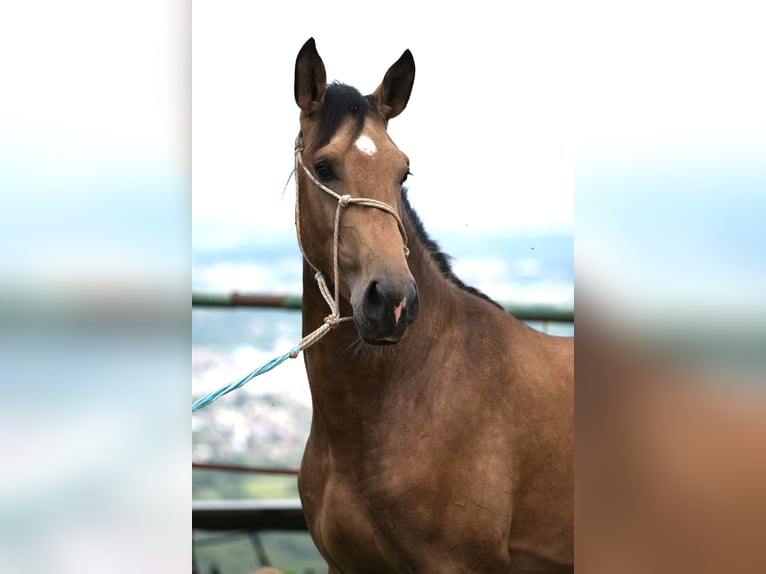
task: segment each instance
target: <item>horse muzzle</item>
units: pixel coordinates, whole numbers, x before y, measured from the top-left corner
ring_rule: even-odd
[[[370,344],[382,345],[397,343],[403,336],[407,328],[416,318],[419,312],[420,305],[417,287],[415,281],[411,279],[399,282],[384,279],[372,280],[366,286],[359,301],[355,305],[352,299],[352,305],[354,309],[354,320],[359,334],[364,341]]]

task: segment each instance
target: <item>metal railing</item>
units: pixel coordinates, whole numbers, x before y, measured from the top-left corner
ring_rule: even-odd
[[[230,308],[239,307],[301,309],[301,295],[266,294],[262,293],[241,293],[235,291],[227,293],[192,292],[192,307],[219,307]],[[508,312],[518,319],[525,321],[558,322],[574,322],[574,309],[570,307],[562,307],[546,304],[501,303]]]
[[[300,500],[296,499],[284,500],[192,500],[192,528],[204,530],[247,530],[254,531],[271,529],[276,530],[285,530],[308,531]]]

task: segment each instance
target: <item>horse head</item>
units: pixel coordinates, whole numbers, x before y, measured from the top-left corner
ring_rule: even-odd
[[[418,314],[419,304],[417,286],[407,263],[407,237],[402,221],[402,186],[409,172],[409,159],[394,143],[387,133],[388,120],[400,114],[408,102],[414,79],[415,68],[412,54],[407,50],[387,71],[380,85],[372,94],[364,96],[352,87],[335,83],[327,85],[325,68],[312,38],[305,43],[297,56],[295,71],[295,100],[300,109],[300,134],[296,148],[298,200],[296,223],[302,250],[307,261],[317,270],[334,279],[334,290],[351,304],[355,325],[361,338],[372,345],[397,343]]]

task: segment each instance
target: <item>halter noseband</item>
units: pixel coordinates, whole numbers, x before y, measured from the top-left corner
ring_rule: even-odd
[[[319,181],[303,162],[302,154],[303,148],[301,135],[296,138],[295,151],[295,180],[296,188],[295,211],[295,223],[299,247],[305,260],[315,270],[315,276],[320,292],[330,308],[331,314],[324,318],[324,323],[317,329],[302,339],[298,345],[301,349],[305,349],[323,336],[331,329],[336,327],[340,322],[350,320],[354,317],[340,317],[339,270],[339,242],[340,220],[341,214],[344,208],[352,204],[380,209],[393,216],[397,223],[403,239],[405,256],[409,256],[408,237],[402,221],[395,209],[386,203],[373,199],[352,197],[348,195],[340,195]],[[335,215],[333,235],[333,278],[334,294],[330,293],[326,275],[310,261],[303,246],[300,228],[300,214],[299,207],[300,185],[298,170],[299,165],[314,185],[338,201]]]

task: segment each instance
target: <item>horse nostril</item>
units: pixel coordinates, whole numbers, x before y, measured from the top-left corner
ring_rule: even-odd
[[[365,292],[363,302],[363,309],[364,313],[369,319],[376,320],[381,320],[385,314],[386,306],[385,296],[380,292],[379,283],[376,281],[371,281]]]

